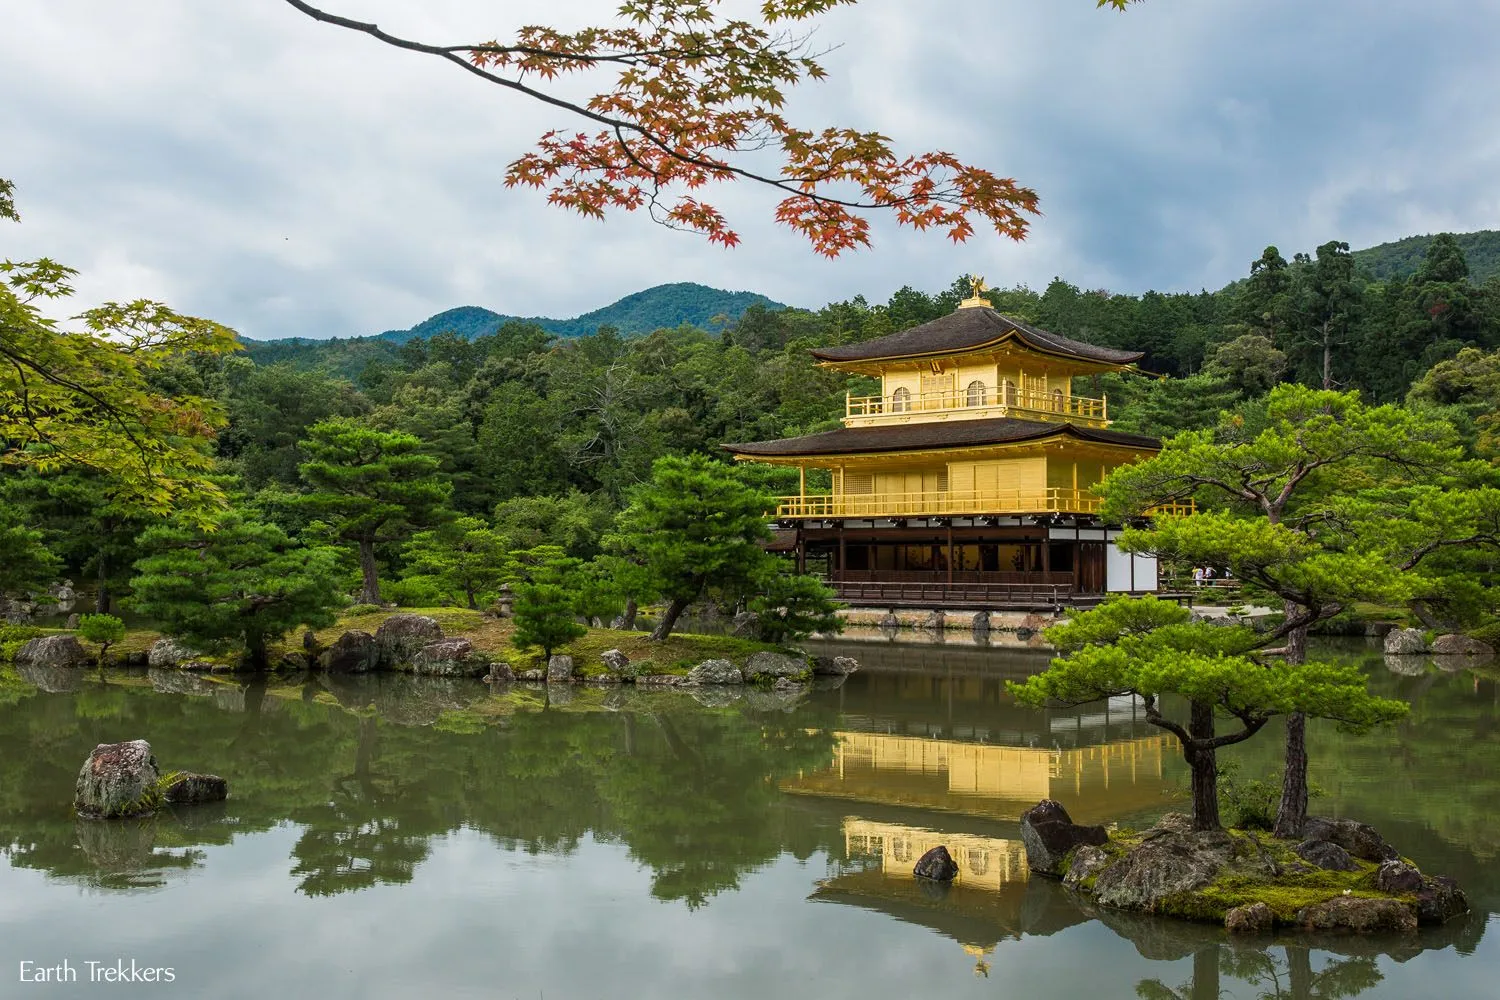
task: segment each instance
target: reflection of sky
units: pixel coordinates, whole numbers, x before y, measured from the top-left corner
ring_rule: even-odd
[[[973,959],[949,938],[875,912],[811,902],[805,897],[827,870],[821,855],[803,863],[786,855],[696,911],[649,897],[650,873],[629,859],[623,847],[585,840],[575,854],[531,856],[497,847],[489,837],[467,831],[437,840],[412,883],[314,899],[295,893],[289,857],[300,830],[285,826],[238,839],[232,847],[209,847],[203,868],[155,893],[91,895],[30,870],[0,869],[0,996],[98,997],[99,986],[50,987],[33,995],[13,986],[18,961],[125,957],[178,969],[173,989],[146,985],[111,987],[111,997],[295,998],[500,997],[504,998],[729,997],[903,998],[908,997],[1129,997],[1144,977],[1175,984],[1188,979],[1191,961],[1148,962],[1126,941],[1098,923],[1078,925],[1051,937],[1002,941],[992,955],[989,981],[973,977]],[[1402,965],[1380,960],[1387,981],[1365,997],[1427,996],[1436,982],[1447,997],[1487,996],[1500,962],[1500,937],[1490,929],[1473,958],[1460,962],[1452,950],[1425,953]],[[1256,990],[1225,978],[1225,997],[1252,997]]]

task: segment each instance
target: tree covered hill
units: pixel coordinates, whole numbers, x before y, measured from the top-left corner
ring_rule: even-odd
[[[613,327],[622,335],[642,334],[686,324],[707,329],[736,322],[752,304],[778,310],[785,306],[758,293],[717,289],[696,283],[684,282],[659,285],[628,295],[607,306],[569,319],[511,316],[477,306],[463,306],[443,311],[408,329],[384,331],[373,338],[397,344],[450,331],[469,341],[495,333],[502,325],[512,320],[535,325],[554,335],[564,337],[591,336],[601,327]],[[269,344],[317,342],[304,337],[259,342]]]
[[[1406,278],[1415,272],[1435,236],[1430,234],[1410,237],[1357,251],[1353,254],[1356,264],[1376,279],[1385,280],[1396,277]],[[1455,234],[1455,240],[1463,251],[1470,268],[1472,282],[1479,284],[1500,273],[1500,230],[1482,230],[1468,233]]]

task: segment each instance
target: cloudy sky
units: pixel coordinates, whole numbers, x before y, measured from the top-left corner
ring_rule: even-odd
[[[1094,0],[866,0],[824,18],[818,32],[831,78],[796,95],[789,113],[800,124],[882,129],[906,152],[942,148],[1038,189],[1044,214],[1022,245],[984,234],[956,248],[941,235],[877,226],[874,248],[825,262],[771,217],[775,196],[740,183],[713,196],[745,241],[728,252],[629,214],[594,223],[545,206],[542,194],[503,188],[503,167],[548,128],[572,125],[562,114],[486,86],[453,67],[312,21],[279,0],[21,0],[7,6],[0,54],[0,175],[16,181],[24,225],[5,227],[0,254],[14,258],[48,255],[80,268],[83,301],[148,296],[224,322],[252,337],[356,335],[409,326],[442,309],[470,303],[517,315],[573,316],[655,283],[692,280],[812,307],[858,294],[881,300],[903,283],[937,291],[961,271],[980,271],[992,284],[1044,286],[1053,276],[1123,292],[1214,287],[1242,274],[1268,242],[1289,254],[1337,237],[1360,247],[1419,232],[1500,228],[1499,0],[1149,0],[1126,14],[1094,10]],[[325,0],[328,9],[425,40],[450,42],[502,36],[517,23],[575,26],[609,21],[613,0]]]

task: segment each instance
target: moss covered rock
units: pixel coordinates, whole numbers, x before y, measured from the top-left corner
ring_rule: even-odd
[[[161,775],[149,743],[143,740],[97,745],[81,767],[76,783],[74,806],[79,817],[93,819],[133,818],[151,815],[161,806],[162,798],[159,786]]]

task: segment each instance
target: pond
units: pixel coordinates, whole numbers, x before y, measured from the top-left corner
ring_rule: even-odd
[[[1014,707],[1002,682],[1043,668],[1046,655],[1020,649],[854,642],[827,646],[861,658],[865,671],[797,700],[773,694],[570,689],[542,708],[529,691],[496,701],[481,684],[391,676],[276,679],[268,685],[156,672],[0,680],[0,997],[96,995],[103,968],[172,968],[172,983],[108,983],[109,996],[400,998],[415,996],[533,998],[1298,997],[1491,997],[1500,974],[1500,683],[1484,667],[1446,673],[1429,664],[1387,666],[1381,656],[1354,649],[1381,693],[1410,701],[1413,715],[1399,727],[1362,738],[1312,726],[1316,812],[1367,819],[1426,870],[1458,878],[1476,912],[1419,938],[1376,941],[1286,939],[1231,947],[1218,929],[1084,910],[1054,882],[1028,878],[1016,818],[1041,797],[1058,797],[1080,821],[1137,824],[1180,804],[1186,772],[1175,749],[1127,700],[1050,713]],[[78,823],[67,809],[76,770],[95,743],[148,737],[165,769],[209,769],[231,779],[230,801],[136,823]],[[933,844],[945,843],[963,867],[959,882],[944,892],[911,879],[911,862]],[[1234,755],[1245,775],[1274,768],[1280,736],[1266,733]],[[19,983],[22,961],[43,969],[67,961],[76,983]]]

